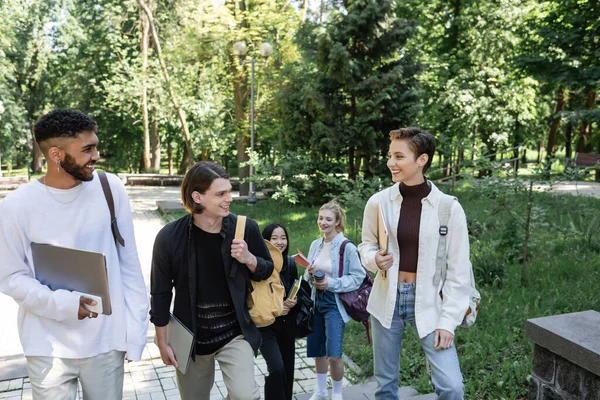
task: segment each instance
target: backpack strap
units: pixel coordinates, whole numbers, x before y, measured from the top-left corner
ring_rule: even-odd
[[[451,210],[455,197],[443,194],[440,200],[438,211],[439,223],[440,224],[439,231],[440,238],[439,240],[436,258],[436,271],[434,277],[434,285],[437,286],[441,280],[445,282],[447,270],[446,249],[447,235],[449,230],[448,225],[451,215]]]
[[[243,240],[244,238],[245,229],[246,221],[247,217],[245,216],[238,215],[236,225],[234,239],[239,239]]]
[[[342,277],[343,275],[343,265],[345,248],[347,244],[353,242],[350,240],[346,240],[344,241],[343,241],[340,247],[339,254],[339,272],[338,277]]]
[[[99,179],[105,196],[110,213],[111,223],[111,229],[113,236],[114,240],[124,247],[125,243],[119,231],[118,225],[115,213],[115,208],[114,201],[111,189],[105,172],[100,172],[99,170],[98,175]]]

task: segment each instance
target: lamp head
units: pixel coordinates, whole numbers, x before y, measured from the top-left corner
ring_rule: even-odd
[[[233,44],[233,54],[238,57],[238,58],[241,64],[243,61],[243,59],[247,53],[247,47],[244,41],[238,41]]]

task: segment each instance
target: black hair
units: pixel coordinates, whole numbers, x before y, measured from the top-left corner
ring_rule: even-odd
[[[408,127],[390,131],[389,135],[391,140],[395,140],[406,139],[410,148],[415,154],[415,159],[424,154],[428,154],[428,160],[423,169],[423,174],[428,170],[432,163],[435,150],[435,139],[433,135],[417,127]]]
[[[268,225],[263,229],[262,234],[263,238],[270,241],[271,239],[272,234],[275,229],[279,228],[283,229],[284,232],[288,241],[287,247],[285,249],[282,253],[284,260],[285,260],[288,254],[289,246],[289,236],[287,231],[285,227],[282,225],[278,223],[272,223]]]
[[[33,128],[36,141],[40,144],[47,140],[55,138],[76,138],[81,132],[97,132],[97,125],[93,118],[80,111],[72,109],[56,109],[40,117]]]

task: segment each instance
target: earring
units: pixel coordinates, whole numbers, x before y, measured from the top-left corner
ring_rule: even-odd
[[[60,160],[56,160],[57,172],[60,172]]]

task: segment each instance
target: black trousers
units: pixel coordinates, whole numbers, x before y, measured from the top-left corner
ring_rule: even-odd
[[[265,379],[265,400],[292,400],[293,391],[295,358],[295,314],[290,313],[289,315],[277,318],[275,322],[271,325],[260,329],[263,339],[260,347],[260,351],[267,364],[268,375]]]

